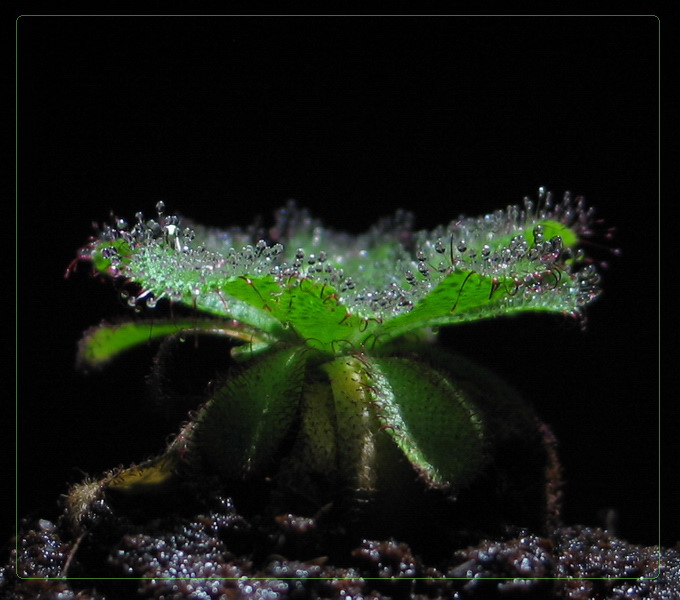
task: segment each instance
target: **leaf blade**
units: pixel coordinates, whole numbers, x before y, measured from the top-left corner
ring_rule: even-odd
[[[189,446],[191,451],[198,451],[212,470],[232,479],[241,479],[260,472],[274,459],[276,451],[295,419],[301,395],[306,363],[305,352],[299,348],[286,348],[266,355],[258,360],[249,362],[248,366],[233,374],[219,387],[197,416]]]
[[[262,338],[260,332],[246,327],[241,324],[222,322],[210,319],[187,319],[167,321],[148,320],[130,321],[117,324],[110,324],[105,322],[98,326],[88,329],[78,344],[77,363],[79,367],[100,368],[124,352],[140,345],[168,336],[192,332],[204,333],[227,336],[235,340],[246,342],[259,342]]]

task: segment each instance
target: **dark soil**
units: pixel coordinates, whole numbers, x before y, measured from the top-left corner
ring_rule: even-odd
[[[483,538],[467,546],[414,547],[395,539],[372,540],[354,536],[337,523],[326,523],[323,519],[284,515],[272,518],[239,515],[230,500],[214,497],[190,516],[173,514],[139,523],[118,515],[105,501],[94,506],[77,534],[64,516],[56,524],[46,520],[25,521],[0,579],[0,598],[118,599],[129,598],[179,599],[254,598],[439,598],[624,599],[680,599],[680,549],[634,546],[603,531],[580,526],[556,528],[550,535],[537,535],[525,530],[508,531],[494,539]]]

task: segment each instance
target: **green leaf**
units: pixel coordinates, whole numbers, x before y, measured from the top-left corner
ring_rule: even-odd
[[[373,328],[363,336],[362,343],[372,346],[386,343],[409,332],[427,327],[435,327],[523,312],[556,312],[574,316],[581,308],[597,296],[599,277],[591,265],[573,274],[570,266],[573,260],[565,258],[564,250],[573,248],[579,241],[576,233],[562,223],[545,219],[537,222],[530,228],[495,237],[488,234],[481,239],[465,243],[465,250],[471,258],[463,259],[453,268],[448,269],[430,282],[428,291],[422,295],[410,311],[401,313]]]
[[[334,432],[335,436],[336,468],[348,487],[368,492],[375,491],[380,464],[375,437],[379,432],[379,424],[376,416],[370,409],[373,397],[372,392],[368,385],[363,364],[358,358],[347,356],[338,358],[322,367],[330,379],[335,412]]]
[[[254,275],[230,274],[218,266],[225,261],[220,254],[197,251],[180,251],[162,239],[151,238],[143,241],[121,243],[120,240],[97,242],[90,251],[90,258],[100,271],[139,284],[142,290],[137,297],[141,304],[148,303],[151,298],[154,306],[162,297],[194,309],[224,318],[234,319],[270,334],[285,337],[285,332],[279,320],[272,316],[268,302],[279,294],[280,289],[273,277],[269,275]]]
[[[298,336],[304,340],[307,345],[332,355],[336,354],[346,348],[353,336],[364,324],[364,320],[355,315],[351,315],[346,307],[340,303],[333,287],[306,279],[303,279],[285,287],[276,302],[271,305],[272,314],[296,332]]]
[[[250,362],[238,372],[230,374],[229,378],[221,384],[197,416],[190,446],[191,450],[197,450],[212,470],[232,479],[241,479],[260,472],[276,458],[278,448],[289,430],[298,412],[305,366],[305,349],[294,348],[276,351]]]
[[[101,367],[123,352],[137,346],[166,336],[195,333],[203,333],[226,336],[239,341],[250,343],[263,343],[262,334],[239,323],[230,323],[207,319],[192,319],[166,321],[150,320],[129,321],[117,324],[104,323],[87,331],[79,343],[77,359],[78,365],[82,367]]]
[[[438,371],[405,358],[376,358],[363,355],[359,357],[341,357],[323,366],[330,379],[336,411],[336,440],[339,470],[351,486],[367,491],[376,490],[378,478],[389,478],[389,474],[380,472],[395,459],[384,446],[385,437],[398,447],[416,472],[425,480],[429,487],[463,487],[475,479],[486,459],[483,425],[474,405],[464,393]]]
[[[420,475],[432,486],[448,487],[452,485],[459,488],[469,484],[479,473],[486,460],[484,427],[476,407],[459,387],[440,372],[406,358],[366,358],[368,364],[367,373],[370,380],[375,410],[382,428],[394,441]]]
[[[271,275],[236,275],[225,277],[223,271],[208,263],[219,263],[220,259],[189,253],[178,256],[175,249],[164,243],[150,242],[147,246],[132,250],[131,246],[118,244],[129,252],[120,270],[128,280],[138,283],[144,290],[142,297],[169,298],[188,307],[224,318],[234,319],[281,339],[290,339],[293,332],[311,346],[329,353],[334,353],[334,344],[350,337],[352,330],[358,329],[364,321],[357,316],[349,315],[347,309],[340,303],[333,287],[306,277],[292,277],[286,280],[277,280]],[[108,270],[111,265],[110,260],[94,262]]]
[[[409,312],[398,315],[373,329],[363,337],[363,342],[371,346],[373,338],[380,345],[411,331],[429,327],[435,327],[528,311],[544,311],[570,314],[577,308],[570,290],[575,284],[569,276],[560,272],[546,271],[540,275],[544,286],[548,280],[551,289],[525,293],[525,281],[519,282],[514,278],[485,276],[473,271],[464,270],[451,273],[442,281]]]

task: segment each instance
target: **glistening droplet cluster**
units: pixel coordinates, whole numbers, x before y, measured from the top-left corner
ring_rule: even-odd
[[[106,261],[106,271],[113,276],[143,282],[144,288],[126,299],[131,306],[143,304],[152,309],[160,299],[188,302],[202,298],[219,290],[220,282],[236,277],[251,278],[270,276],[283,288],[307,279],[333,290],[337,299],[352,315],[382,321],[408,312],[453,272],[476,274],[488,287],[489,298],[498,292],[508,312],[530,304],[534,308],[559,306],[563,312],[575,315],[599,294],[599,277],[595,265],[585,263],[577,243],[592,235],[593,209],[586,207],[584,199],[567,194],[558,202],[541,187],[537,203],[527,198],[522,203],[476,218],[462,216],[431,231],[414,231],[412,215],[402,210],[378,223],[367,232],[356,236],[328,229],[292,202],[276,212],[274,225],[268,230],[256,226],[218,230],[195,225],[165,213],[165,206],[159,201],[156,218],[148,220],[139,212],[133,225],[116,216],[81,253],[82,258]]]

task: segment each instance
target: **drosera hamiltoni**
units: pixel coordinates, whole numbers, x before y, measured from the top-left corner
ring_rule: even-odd
[[[162,455],[139,465],[110,473],[101,480],[101,494],[143,496],[182,482],[214,475],[226,482],[273,480],[279,492],[277,509],[313,513],[329,503],[374,517],[378,505],[387,529],[402,516],[410,488],[413,502],[432,489],[455,503],[441,510],[460,513],[459,525],[477,511],[481,528],[513,524],[540,527],[557,518],[558,471],[551,434],[521,397],[487,371],[436,346],[434,332],[441,326],[524,312],[554,312],[582,320],[584,308],[600,294],[598,268],[585,257],[581,243],[594,235],[594,211],[568,193],[558,202],[541,187],[539,197],[477,218],[461,217],[430,231],[414,231],[412,215],[401,210],[357,237],[328,229],[293,202],[276,212],[273,227],[221,230],[190,223],[167,213],[161,201],[153,220],[137,212],[133,226],[116,216],[80,251],[77,262],[89,261],[95,273],[124,281],[129,306],[151,311],[162,301],[184,306],[192,314],[167,320],[139,318],[126,324],[103,324],[88,331],[79,347],[79,364],[98,368],[130,348],[156,338],[189,333],[225,336],[234,342],[231,354],[242,364],[217,385]],[[82,522],[80,501],[73,521]]]

